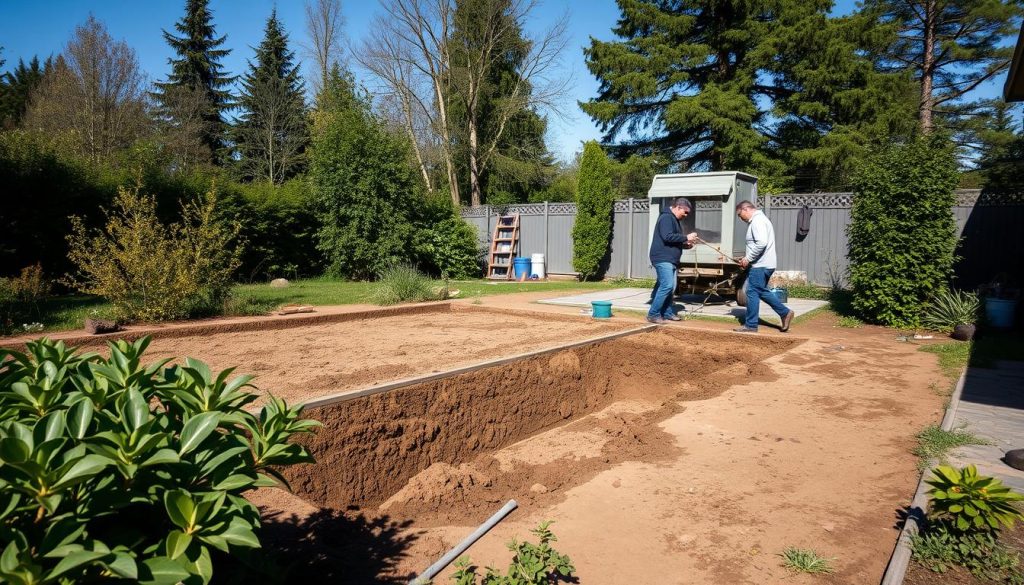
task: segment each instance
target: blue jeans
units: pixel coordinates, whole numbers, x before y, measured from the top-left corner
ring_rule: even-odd
[[[747,302],[746,308],[745,327],[757,330],[759,321],[760,300],[764,300],[781,318],[788,314],[791,310],[781,303],[775,295],[769,292],[767,284],[775,269],[771,268],[751,268],[746,280]]]
[[[677,268],[672,262],[660,262],[653,265],[657,276],[653,292],[653,297],[648,314],[649,318],[661,317],[668,318],[675,315],[674,302],[674,292],[677,282]]]

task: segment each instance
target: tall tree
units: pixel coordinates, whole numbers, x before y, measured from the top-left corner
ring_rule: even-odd
[[[305,4],[306,27],[308,36],[306,48],[307,52],[312,55],[316,62],[318,75],[312,79],[315,93],[319,93],[329,76],[334,65],[341,64],[344,18],[340,0],[307,0]]]
[[[573,251],[573,267],[585,280],[598,275],[601,270],[601,265],[607,256],[612,233],[612,219],[614,198],[610,162],[597,141],[590,141],[585,144],[580,161],[576,201],[577,207],[577,215],[572,229]]]
[[[505,172],[529,170],[532,161],[521,154],[543,155],[543,133],[547,125],[530,107],[534,89],[528,69],[537,66],[547,69],[564,45],[564,22],[558,22],[541,42],[549,47],[541,47],[542,61],[530,62],[534,42],[524,36],[523,24],[534,3],[511,0],[462,0],[455,5],[449,51],[451,56],[450,81],[447,85],[453,103],[452,120],[467,180],[471,205],[482,204],[487,174],[494,161],[499,161]],[[538,129],[541,148],[537,153]]]
[[[186,0],[185,16],[174,25],[181,37],[163,30],[163,37],[176,53],[176,58],[168,59],[172,69],[167,81],[158,83],[155,95],[161,106],[160,116],[173,120],[183,115],[174,109],[183,101],[181,94],[186,93],[193,99],[183,100],[192,103],[195,97],[201,97],[200,117],[202,125],[199,135],[200,142],[215,157],[224,157],[227,126],[222,114],[231,106],[231,94],[226,88],[235,79],[224,74],[220,62],[231,50],[218,48],[225,42],[226,36],[217,37],[212,22],[212,14],[208,6],[209,0]]]
[[[863,10],[874,15],[884,24],[896,25],[896,36],[884,56],[889,67],[910,70],[921,86],[918,108],[920,130],[925,133],[931,132],[937,124],[936,117],[957,113],[954,106],[971,91],[1006,69],[1012,59],[1013,45],[1004,41],[1017,34],[1024,8],[1020,0],[865,0]]]
[[[108,157],[115,152],[128,146],[147,131],[149,122],[145,112],[145,98],[144,79],[134,50],[123,41],[114,41],[102,23],[90,15],[84,24],[78,26],[62,54],[32,94],[24,122],[24,127],[46,133],[67,135],[82,155],[95,162]]]
[[[453,0],[395,0],[384,4],[384,13],[374,22],[373,33],[360,52],[359,59],[391,93],[413,107],[412,121],[420,114],[428,119],[442,149],[446,178],[454,204],[460,203],[460,152],[466,153],[470,203],[479,204],[482,200],[481,175],[516,116],[527,110],[557,110],[557,103],[569,80],[551,75],[565,44],[565,19],[560,20],[528,42],[526,55],[518,62],[512,85],[495,105],[490,118],[484,120],[480,115],[485,90],[496,63],[508,62],[501,50],[509,36],[510,25],[519,29],[536,7],[536,0],[480,0],[469,3],[474,9],[460,13],[476,17],[455,16],[464,3]],[[487,135],[480,128],[485,121],[496,129]],[[466,116],[454,116],[453,108],[462,108]],[[457,27],[457,18],[470,18]],[[410,123],[405,128],[411,132],[417,127]]]
[[[32,91],[37,87],[52,66],[52,58],[48,58],[41,66],[38,57],[34,56],[27,65],[20,58],[17,66],[0,78],[0,129],[10,129],[20,124],[26,112]]]
[[[823,189],[849,189],[854,171],[862,164],[871,146],[913,133],[916,126],[914,89],[910,76],[902,72],[883,72],[870,56],[879,54],[889,40],[890,32],[862,13],[833,19],[823,12],[807,15],[782,11],[773,31],[758,52],[764,70],[774,81],[772,123],[764,126],[772,158],[781,164],[780,187],[802,193]]]
[[[243,176],[249,179],[280,183],[294,175],[301,169],[308,137],[305,114],[304,90],[297,65],[293,64],[294,54],[288,47],[288,39],[274,9],[267,21],[264,38],[256,50],[255,63],[249,62],[250,71],[242,78],[242,91],[238,101],[242,113],[234,130],[236,147],[240,157],[239,162]]]
[[[408,260],[410,253],[409,245],[414,235],[410,215],[419,199],[405,144],[388,131],[382,122],[374,116],[367,97],[356,89],[351,75],[344,73],[336,66],[318,99],[319,107],[314,115],[313,141],[311,146],[309,178],[321,225],[318,235],[318,246],[325,256],[330,274],[357,279],[374,278],[391,263]]]
[[[685,169],[714,170],[756,166],[766,139],[757,131],[765,116],[758,106],[758,97],[773,97],[774,87],[760,82],[755,54],[770,31],[781,2],[762,0],[738,3],[731,0],[694,1],[617,0],[622,15],[613,31],[621,40],[606,42],[593,39],[584,51],[588,68],[601,81],[598,97],[580,105],[603,130],[605,144],[619,143],[612,153],[662,154]],[[805,13],[822,9],[817,3],[806,3]],[[794,0],[790,4],[804,4]]]

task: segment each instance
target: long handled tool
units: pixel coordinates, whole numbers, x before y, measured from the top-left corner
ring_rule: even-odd
[[[710,248],[717,252],[723,257],[736,264],[740,264],[736,259],[725,253],[718,247],[711,244],[707,242],[699,237],[697,237],[696,240],[697,242]]]

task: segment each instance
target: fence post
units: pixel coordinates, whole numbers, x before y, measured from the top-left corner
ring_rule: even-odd
[[[631,196],[628,200],[628,207],[627,254],[626,279],[632,279],[633,242],[634,224],[634,200]]]
[[[550,259],[548,254],[549,242],[549,203],[546,199],[544,202],[544,223],[543,221],[544,228],[543,251],[545,260],[545,264],[550,265]]]
[[[488,247],[490,247],[491,241],[491,230],[490,223],[491,207],[489,204],[484,206],[484,212],[486,220],[486,224],[485,237],[487,239]]]

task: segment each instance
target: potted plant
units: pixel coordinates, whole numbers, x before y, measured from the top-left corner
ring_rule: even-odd
[[[951,332],[951,337],[958,340],[967,341],[972,339],[976,331],[976,325],[981,305],[978,296],[970,292],[945,289],[935,296],[928,305],[922,320],[922,324],[929,329],[942,332]]]
[[[984,309],[987,325],[995,329],[1008,329],[1012,327],[1014,322],[1014,315],[1018,299],[1020,295],[1020,290],[1006,284],[1009,280],[1008,276],[1004,273],[996,276],[990,283],[979,288],[979,293],[984,301]]]

